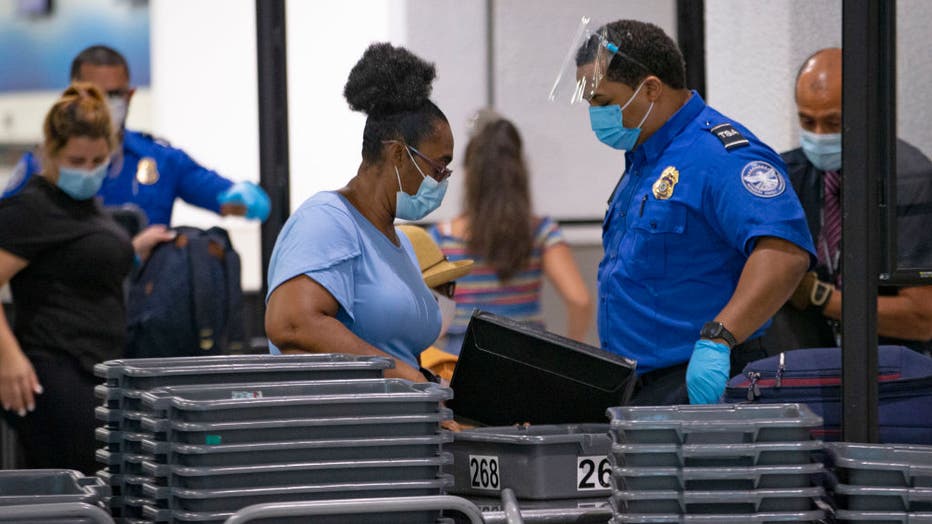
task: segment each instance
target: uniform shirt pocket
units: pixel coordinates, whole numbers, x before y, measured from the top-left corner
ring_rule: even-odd
[[[687,208],[682,203],[670,200],[659,200],[650,198],[644,202],[643,212],[634,218],[631,228],[623,239],[620,251],[630,277],[636,279],[654,279],[663,277],[672,268],[669,259],[672,252],[683,239],[686,232]]]

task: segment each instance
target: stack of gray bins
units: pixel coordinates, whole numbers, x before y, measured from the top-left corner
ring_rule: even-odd
[[[19,511],[34,506],[44,506],[57,505],[64,506],[84,504],[102,509],[106,508],[104,500],[109,494],[109,487],[98,477],[86,477],[79,472],[73,470],[51,469],[37,469],[33,470],[0,470],[0,522],[16,521],[21,522],[39,522],[35,519],[18,518]],[[41,521],[52,523],[76,522],[75,518],[64,514],[57,516],[53,513],[44,516]]]
[[[223,522],[238,510],[254,504],[381,497],[410,497],[442,495],[453,481],[441,471],[453,458],[442,450],[442,445],[451,440],[449,433],[441,430],[441,423],[453,414],[440,403],[452,397],[452,391],[433,383],[415,383],[399,379],[356,379],[223,385],[166,387],[144,393],[141,399],[149,415],[142,417],[142,427],[154,435],[143,441],[143,450],[152,456],[141,464],[145,475],[143,516],[155,522]],[[404,522],[434,523],[442,516],[438,510],[391,516]],[[371,522],[386,522],[386,516],[372,515]]]
[[[835,497],[839,507],[835,517],[839,523],[887,524],[932,524],[932,447],[915,445],[864,444],[844,443],[826,443],[826,451],[840,482],[835,488]]]
[[[484,427],[456,433],[451,448],[454,458],[454,487],[449,491],[461,495],[498,498],[504,488],[511,488],[518,500],[551,500],[555,499],[606,498],[610,493],[608,458],[611,445],[607,424],[571,424],[559,425]]]
[[[113,360],[95,366],[95,374],[106,381],[94,390],[102,405],[96,409],[96,418],[104,424],[96,430],[96,438],[104,446],[97,451],[97,459],[106,466],[98,475],[108,483],[113,495],[108,502],[112,514],[130,521],[142,518],[142,507],[148,502],[141,487],[149,478],[143,468],[143,462],[154,457],[143,449],[143,441],[154,436],[152,432],[142,427],[142,418],[151,414],[142,403],[142,394],[159,387],[179,385],[207,385],[252,382],[270,382],[324,379],[369,379],[382,377],[383,371],[394,366],[393,361],[387,358],[324,354],[320,355],[256,355]]]
[[[730,523],[821,522],[825,517],[822,501],[823,487],[812,487],[821,477],[823,465],[812,461],[812,453],[822,450],[822,442],[811,440],[810,431],[821,426],[822,421],[804,405],[790,404],[765,405],[717,405],[608,408],[612,440],[612,495],[613,523],[672,523],[701,522]]]

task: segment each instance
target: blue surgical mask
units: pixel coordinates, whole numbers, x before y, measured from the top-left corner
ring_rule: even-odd
[[[635,147],[641,131],[641,127],[651,112],[655,103],[651,102],[648,110],[636,128],[626,128],[623,124],[623,112],[637,95],[644,83],[643,81],[624,105],[593,106],[589,107],[591,127],[600,141],[613,148],[628,151]]]
[[[408,195],[403,189],[400,178],[400,174],[396,166],[395,170],[399,185],[399,190],[396,194],[396,208],[395,217],[407,220],[420,220],[440,206],[448,186],[448,180],[439,182],[423,173],[408,150],[408,155],[415,167],[422,176],[422,181],[415,195]]]
[[[819,134],[800,129],[800,141],[803,152],[809,161],[818,169],[824,171],[837,171],[841,169],[842,159],[842,138],[841,133]]]
[[[63,191],[75,200],[86,200],[91,198],[98,192],[106,176],[109,162],[105,162],[95,168],[91,169],[82,169],[60,166],[57,186]]]

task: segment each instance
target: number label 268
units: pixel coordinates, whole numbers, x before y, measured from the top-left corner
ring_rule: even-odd
[[[611,466],[608,458],[604,456],[581,456],[577,458],[577,491],[604,490],[610,489]]]
[[[501,490],[501,482],[499,464],[499,458],[496,456],[487,456],[469,455],[469,466],[470,484],[472,488],[487,490]]]

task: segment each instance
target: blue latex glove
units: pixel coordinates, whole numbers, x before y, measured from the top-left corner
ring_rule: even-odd
[[[264,221],[267,219],[270,213],[270,200],[266,192],[259,186],[251,182],[240,181],[236,183],[229,189],[218,196],[218,203],[222,205],[225,204],[237,204],[246,206],[246,218]]]
[[[687,368],[686,378],[688,394],[691,404],[711,404],[718,403],[724,393],[730,373],[730,350],[727,345],[719,343],[706,339],[700,339],[695,343],[693,352]]]

